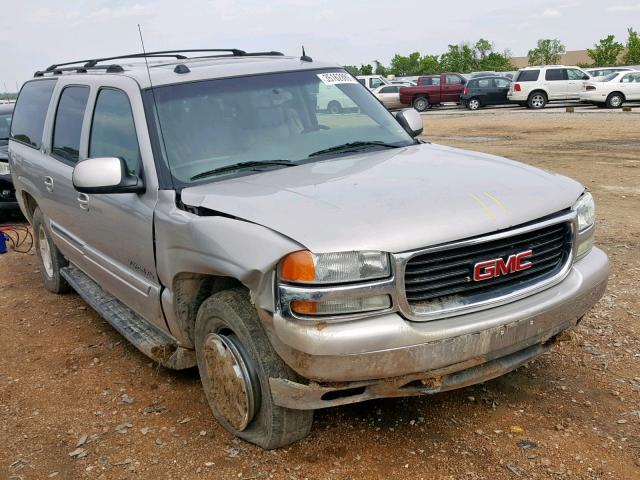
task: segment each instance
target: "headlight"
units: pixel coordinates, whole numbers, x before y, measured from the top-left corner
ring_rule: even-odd
[[[331,253],[323,253],[315,254],[304,250],[289,254],[282,261],[280,267],[280,279],[287,282],[309,284],[331,284],[353,282],[383,278],[390,276],[390,267],[388,254],[374,251],[358,251]]]
[[[10,168],[8,163],[0,161],[0,175],[9,175],[10,173]]]
[[[595,222],[595,206],[592,195],[586,191],[574,205],[573,210],[577,211],[578,227],[579,231],[583,231],[592,226]]]

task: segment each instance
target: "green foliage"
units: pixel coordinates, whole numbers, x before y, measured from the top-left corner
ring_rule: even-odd
[[[566,53],[565,46],[557,39],[540,39],[537,43],[537,47],[528,51],[528,57],[529,65],[540,65],[559,64],[561,60],[561,55]]]
[[[438,74],[443,71],[442,66],[437,55],[425,55],[420,58],[418,66],[418,70],[421,74],[425,75],[434,74]]]
[[[632,28],[628,28],[628,38],[626,46],[627,51],[624,57],[624,63],[627,65],[636,65],[640,64],[640,37],[636,31]]]
[[[601,40],[596,44],[595,44],[593,49],[587,49],[587,54],[593,61],[593,66],[599,67],[606,66],[613,66],[617,64],[619,55],[625,47],[620,43],[615,41],[615,35],[609,35]]]
[[[475,50],[479,56],[480,61],[484,60],[489,55],[494,52],[494,47],[493,43],[485,39],[481,38],[475,43]]]
[[[440,61],[443,71],[456,72],[469,72],[475,70],[478,63],[475,57],[473,49],[467,43],[459,45],[448,45],[448,51],[440,56]]]
[[[511,56],[508,51],[503,52],[505,53],[492,52],[480,61],[478,66],[478,70],[483,71],[494,71],[498,72],[505,71],[516,70],[516,67],[512,64],[511,60]]]
[[[374,70],[374,74],[378,75],[387,76],[388,72],[386,67],[380,62],[378,60],[374,60],[375,67]]]
[[[348,72],[355,76],[360,75],[360,70],[357,66],[351,65],[344,65],[343,68]]]
[[[364,65],[361,65],[360,70],[360,74],[363,75],[372,75],[373,73],[373,69],[372,65],[368,64]]]
[[[397,76],[401,76],[418,75],[422,73],[420,70],[420,61],[421,57],[419,52],[413,52],[408,56],[404,56],[397,54],[391,59],[389,70],[391,73]]]

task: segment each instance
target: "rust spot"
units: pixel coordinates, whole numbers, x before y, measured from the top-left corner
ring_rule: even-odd
[[[327,326],[327,322],[325,321],[321,321],[316,325],[316,329],[319,331],[320,331],[324,330]]]
[[[420,384],[421,383],[426,387],[432,389],[437,389],[441,387],[442,383],[441,378],[437,377],[439,378],[425,378],[420,380]]]

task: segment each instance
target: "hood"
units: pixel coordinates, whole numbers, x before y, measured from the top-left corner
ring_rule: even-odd
[[[430,144],[422,144],[399,149],[371,152],[300,165],[184,189],[180,196],[186,205],[206,208],[241,218],[267,227],[292,239],[314,252],[361,250],[382,250],[396,253],[494,232],[537,219],[570,208],[583,191],[583,186],[569,178],[495,156]]]

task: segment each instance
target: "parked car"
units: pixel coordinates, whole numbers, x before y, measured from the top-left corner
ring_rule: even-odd
[[[615,73],[625,71],[634,71],[634,68],[624,67],[600,67],[598,68],[585,70],[593,79],[597,79],[608,76],[612,73]]]
[[[0,223],[4,221],[8,213],[19,209],[15,196],[15,192],[11,177],[10,169],[8,161],[8,147],[11,119],[14,105],[10,103],[0,104]]]
[[[390,84],[389,80],[381,75],[361,75],[356,77],[360,83],[369,89],[369,90],[373,90],[381,86]]]
[[[400,98],[399,91],[402,85],[395,85],[386,85],[379,87],[373,91],[374,95],[383,103],[383,105],[389,109],[395,109],[402,108],[402,103],[400,102]]]
[[[413,81],[403,80],[391,80],[389,81],[391,85],[410,86],[415,86],[418,84],[417,83]]]
[[[462,104],[472,111],[485,106],[509,104],[507,96],[511,83],[511,79],[504,77],[491,76],[487,77],[472,78],[468,81],[460,98]]]
[[[624,102],[633,101],[640,101],[640,71],[623,71],[612,73],[598,81],[588,82],[584,85],[584,89],[580,95],[581,102],[588,103],[609,108],[620,108]]]
[[[443,73],[439,75],[432,75],[419,77],[415,87],[401,87],[400,92],[400,102],[404,105],[411,106],[420,112],[425,111],[435,105],[448,102],[460,103],[460,98],[467,80],[461,74],[455,73]]]
[[[510,101],[532,109],[543,109],[549,101],[579,100],[584,82],[592,78],[585,71],[577,67],[570,67],[558,65],[537,67],[527,67],[519,70],[512,84],[507,96]]]
[[[583,185],[566,177],[489,155],[422,142],[416,138],[423,130],[422,117],[412,108],[391,115],[356,79],[335,64],[279,55],[231,50],[199,53],[208,57],[188,58],[189,51],[175,51],[176,60],[150,53],[52,65],[22,87],[11,124],[9,158],[19,203],[33,227],[40,272],[46,288],[59,294],[72,288],[143,353],[172,370],[198,366],[207,402],[221,425],[233,434],[268,449],[284,446],[308,435],[315,409],[386,397],[431,394],[482,382],[515,369],[549,350],[560,333],[576,324],[605,291],[608,275],[608,257],[594,245],[594,201]],[[314,101],[320,82],[337,96],[347,95],[358,107],[358,114],[331,115],[317,110]],[[153,58],[154,68],[147,70],[143,57]]]
[[[333,89],[329,86],[322,83],[318,85],[317,104],[317,108],[322,111],[325,111],[331,114],[339,114],[345,112],[353,112],[357,111],[357,105],[345,94],[341,94]]]

